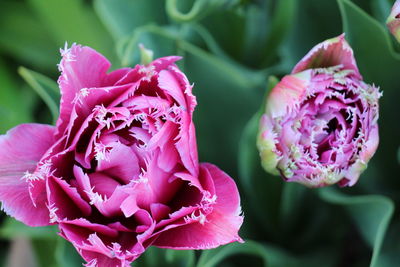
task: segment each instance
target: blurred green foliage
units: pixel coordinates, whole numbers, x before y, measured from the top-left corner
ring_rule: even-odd
[[[384,24],[394,1],[388,0],[137,0],[0,0],[0,134],[23,122],[53,123],[58,111],[57,64],[60,59],[59,50],[66,43],[75,42],[90,46],[107,56],[115,68],[134,65],[139,62],[139,42],[154,51],[155,58],[174,54],[184,56],[179,65],[195,85],[194,92],[198,101],[195,117],[200,160],[213,162],[235,178],[240,187],[245,220],[241,235],[247,242],[243,244],[232,244],[205,252],[177,251],[150,248],[133,266],[164,266],[201,267],[224,266],[400,266],[400,218],[396,208],[400,203],[400,167],[399,163],[400,127],[397,110],[400,99],[399,81],[400,61],[399,46],[390,35]],[[316,44],[343,32],[353,48],[359,67],[366,81],[380,86],[385,94],[381,100],[380,133],[380,147],[357,185],[352,188],[340,188],[308,189],[296,184],[288,184],[264,172],[261,168],[255,141],[260,108],[265,94],[277,82],[277,78],[289,73],[296,62]],[[55,228],[29,228],[2,214],[0,218],[0,266],[5,264],[11,240],[17,236],[24,236],[30,239],[34,249],[38,266],[81,266],[82,261],[71,245],[57,236]]]

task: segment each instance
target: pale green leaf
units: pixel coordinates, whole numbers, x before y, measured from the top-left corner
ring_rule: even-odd
[[[318,191],[321,198],[330,203],[343,206],[347,211],[356,224],[361,234],[369,245],[373,248],[372,259],[371,257],[370,267],[379,266],[376,264],[379,257],[383,240],[389,223],[394,211],[394,203],[388,198],[381,195],[374,195],[352,196],[346,195],[332,188],[323,188]]]
[[[64,42],[72,43],[76,43],[89,46],[95,49],[106,56],[108,59],[112,60],[116,57],[112,48],[113,43],[111,37],[107,32],[92,9],[87,6],[83,0],[59,0],[55,1],[41,0],[29,0],[28,2],[39,18],[42,22],[45,28],[51,35],[53,39],[59,47],[64,46]]]
[[[53,121],[55,123],[59,115],[58,102],[59,104],[60,95],[57,83],[45,76],[36,72],[27,69],[21,66],[18,70],[19,73],[24,79],[36,92],[43,100],[46,104],[50,111],[52,115]]]
[[[29,109],[31,105],[26,99],[22,98],[22,94],[26,91],[22,88],[19,88],[18,84],[15,80],[11,73],[7,68],[5,63],[0,58],[0,116],[2,120],[0,124],[0,134],[5,132],[11,128],[21,123],[26,123],[32,121],[32,117],[30,113]]]
[[[165,24],[167,20],[164,7],[165,6],[164,1],[156,0],[94,0],[94,6],[96,11],[103,23],[108,29],[108,30],[115,40],[118,40],[131,34],[137,27],[145,25],[149,23],[161,24]]]
[[[55,226],[35,227],[30,227],[8,216],[4,221],[0,230],[0,237],[6,239],[11,239],[17,236],[27,237],[33,239],[35,238],[40,239],[54,239],[56,236],[56,231],[57,231]]]

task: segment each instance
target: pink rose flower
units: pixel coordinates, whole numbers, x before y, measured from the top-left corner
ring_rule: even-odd
[[[272,90],[267,99],[265,112],[261,117],[258,141],[258,146],[264,169],[273,174],[280,175],[287,181],[300,183],[310,187],[320,187],[337,183],[341,186],[351,186],[356,183],[360,175],[366,168],[368,162],[376,151],[379,142],[378,131],[378,100],[381,95],[377,87],[364,83],[356,65],[352,50],[342,35],[317,45],[297,64],[291,74],[284,77]]]
[[[206,163],[199,164],[196,143],[195,128],[191,117],[197,102],[192,93],[192,87],[185,76],[174,63],[179,57],[172,56],[158,59],[147,65],[138,65],[134,68],[124,68],[107,73],[110,63],[100,54],[88,47],[74,46],[61,50],[62,58],[59,68],[62,73],[58,81],[62,94],[60,112],[56,127],[38,124],[25,124],[16,127],[0,138],[0,198],[5,212],[28,225],[35,226],[58,224],[61,236],[72,243],[83,258],[88,262],[87,266],[126,266],[137,258],[151,245],[163,248],[182,249],[207,249],[235,241],[241,241],[238,231],[242,223],[239,194],[234,181],[225,173],[212,164]]]

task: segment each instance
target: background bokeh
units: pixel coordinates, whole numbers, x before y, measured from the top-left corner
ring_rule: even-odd
[[[195,117],[200,160],[214,163],[233,177],[239,185],[245,219],[241,234],[246,244],[233,244],[205,252],[163,250],[150,248],[133,266],[180,266],[184,267],[243,266],[400,266],[400,218],[398,209],[400,202],[400,53],[400,47],[390,35],[384,23],[394,1],[386,0],[141,0],[0,0],[0,134],[18,124],[28,122],[53,123],[58,111],[57,64],[60,60],[59,48],[74,42],[92,47],[106,56],[112,63],[114,69],[139,63],[139,42],[154,51],[155,57],[175,54],[184,57],[178,64],[195,86],[194,91],[198,101]],[[288,72],[314,45],[343,32],[353,49],[361,72],[366,82],[378,85],[382,91],[380,119],[380,147],[357,185],[352,188],[338,188],[308,189],[296,184],[284,183],[280,178],[270,176],[261,169],[255,142],[259,111],[265,95],[278,79]],[[55,227],[29,228],[0,212],[0,266],[27,267],[81,266],[82,262],[72,246],[57,236]]]

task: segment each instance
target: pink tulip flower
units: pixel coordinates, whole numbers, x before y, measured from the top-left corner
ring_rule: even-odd
[[[381,95],[377,87],[364,83],[355,62],[352,49],[342,35],[317,45],[296,65],[291,74],[284,77],[272,90],[267,99],[265,111],[261,118],[257,145],[259,150],[264,169],[272,174],[281,175],[285,181],[300,183],[310,187],[321,187],[337,183],[341,186],[351,186],[355,184],[376,150],[379,142],[378,129],[378,100]]]
[[[71,242],[90,267],[127,266],[136,259],[151,245],[162,248],[181,249],[208,249],[236,241],[242,241],[238,234],[242,221],[239,194],[234,181],[225,173],[212,164],[198,162],[195,129],[192,118],[196,103],[189,81],[174,63],[179,57],[172,56],[158,59],[147,65],[118,69],[108,73],[111,64],[101,55],[89,47],[75,46],[61,50],[62,59],[59,65],[61,75],[58,81],[61,91],[60,115],[55,127],[41,124],[29,124],[19,125],[0,137],[0,198],[5,212],[30,226],[58,225],[62,237]]]

